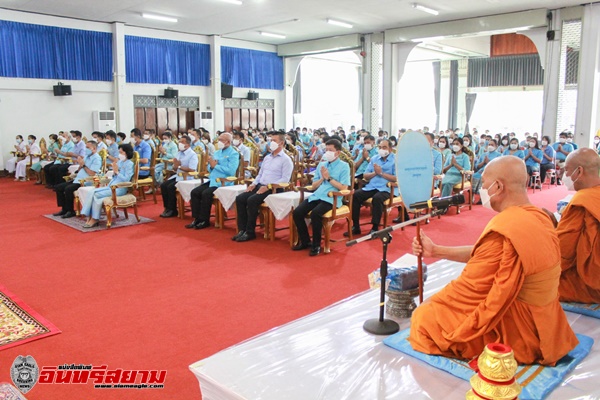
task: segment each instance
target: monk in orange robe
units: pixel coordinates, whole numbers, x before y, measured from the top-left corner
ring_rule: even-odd
[[[565,164],[565,174],[566,178],[562,181],[577,192],[564,210],[557,228],[561,252],[561,266],[562,272],[560,281],[559,292],[561,301],[568,301],[584,303],[600,303],[600,158],[593,149],[581,148],[569,154]]]
[[[490,161],[482,176],[482,201],[484,206],[499,212],[490,221],[474,246],[448,247],[436,245],[426,235],[422,234],[422,246],[414,238],[413,253],[427,257],[443,258],[467,263],[461,275],[417,308],[412,316],[409,341],[415,350],[425,353],[463,359],[471,359],[479,355],[487,343],[498,342],[511,346],[519,363],[553,365],[576,346],[578,342],[559,303],[558,290],[560,274],[560,261],[559,244],[555,229],[547,215],[529,202],[526,189],[527,174],[524,162],[515,156],[503,156]]]

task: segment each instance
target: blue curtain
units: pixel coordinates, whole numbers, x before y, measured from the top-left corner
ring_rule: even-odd
[[[527,54],[529,55],[501,56],[489,58],[469,59],[468,64],[468,87],[520,86],[530,86],[543,85],[544,71],[541,65],[538,54]]]
[[[279,56],[275,53],[228,47],[221,47],[221,67],[222,81],[235,87],[258,89],[266,89],[283,90],[283,58]]]
[[[76,80],[112,81],[112,33],[89,31],[13,22],[0,20],[0,76],[7,77]]]
[[[205,44],[131,36],[125,36],[126,68],[126,81],[132,83],[170,84],[210,86],[210,46]]]

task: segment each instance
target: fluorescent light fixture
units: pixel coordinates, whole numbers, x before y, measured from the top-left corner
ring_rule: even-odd
[[[332,19],[327,19],[327,22],[330,24],[339,26],[344,27],[349,29],[354,27],[352,25],[348,23],[339,21]]]
[[[419,4],[417,3],[412,3],[412,7],[418,10],[434,15],[438,15],[439,13],[440,12],[436,10]]]
[[[142,17],[148,19],[150,19],[162,21],[175,23],[178,22],[178,19],[176,18],[164,16],[157,15],[145,13],[142,13]]]
[[[260,34],[264,36],[281,39],[285,39],[287,37],[284,35],[267,32],[261,31]]]
[[[242,5],[243,4],[242,0],[221,0],[227,3],[238,5]]]

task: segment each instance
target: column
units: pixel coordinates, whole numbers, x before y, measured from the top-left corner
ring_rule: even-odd
[[[125,24],[116,22],[112,26],[113,50],[113,96],[116,114],[116,122],[117,132],[122,131],[128,133],[134,126],[126,126],[130,120],[127,115],[132,112],[131,107],[131,99],[129,103],[126,98],[126,68],[125,45]]]
[[[294,128],[294,94],[293,88],[296,81],[297,72],[300,67],[300,64],[304,57],[286,57],[284,60],[284,92],[285,102],[284,106],[285,112],[285,127],[275,127],[278,128],[283,128],[287,131]]]
[[[381,128],[393,135],[397,133],[392,130],[394,127],[394,104],[396,81],[394,78],[394,59],[393,44],[389,43],[383,43],[383,66],[382,99],[381,108],[375,110],[375,107],[378,105],[375,98],[372,99],[373,107],[372,106],[371,129],[372,134],[376,135],[379,126],[378,125],[379,118],[378,111],[381,110],[382,124]],[[375,82],[376,74],[373,73],[373,87],[380,82]]]
[[[224,105],[221,96],[221,36],[215,35],[210,37],[211,77],[211,91],[212,99],[207,99],[207,104],[210,104],[210,109],[213,110],[214,132],[210,132],[213,134],[218,130],[224,130]]]
[[[542,129],[542,136],[546,135],[553,139],[556,137],[558,108],[559,86],[561,51],[561,42],[559,37],[553,41],[546,41],[545,57],[541,61],[544,68],[544,91],[543,98],[544,104],[543,108]],[[560,10],[556,10],[552,12],[553,14],[552,25],[548,29],[556,30],[560,30],[562,22],[560,16]],[[538,42],[534,41],[537,47]]]
[[[439,127],[439,131],[444,131],[449,127],[448,112],[450,104],[450,75],[451,65],[450,61],[446,60],[441,62],[440,71],[441,76],[440,89],[440,104]]]
[[[466,96],[468,85],[468,59],[459,59],[458,62],[458,93],[457,116],[457,120],[456,127],[460,127],[463,132],[466,125]]]

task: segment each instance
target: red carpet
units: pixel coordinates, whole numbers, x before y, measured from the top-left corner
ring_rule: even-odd
[[[224,230],[187,231],[182,226],[190,220],[158,219],[163,206],[144,201],[139,215],[159,220],[155,223],[86,235],[41,216],[57,210],[54,193],[30,183],[17,183],[9,179],[0,179],[0,214],[3,255],[0,282],[60,328],[64,333],[0,352],[0,381],[10,381],[10,366],[17,355],[32,355],[40,367],[66,364],[107,365],[109,369],[167,370],[165,389],[95,389],[93,384],[38,384],[26,395],[30,399],[200,399],[199,386],[188,365],[248,338],[308,314],[368,288],[367,274],[379,267],[381,244],[375,240],[348,249],[341,242],[334,245],[331,254],[309,258],[306,252],[293,252],[288,248],[286,231],[278,232],[276,242],[267,242],[262,239],[244,243],[234,243],[229,239],[235,234],[234,221],[228,221]],[[472,211],[466,209],[458,216],[452,211],[440,220],[436,219],[423,229],[435,241],[449,245],[473,243],[493,213],[476,205]],[[391,261],[409,250],[415,228],[411,227],[404,231],[396,231],[388,255]],[[535,193],[531,198],[534,204],[555,210],[557,200],[566,196],[566,189],[560,187]],[[338,223],[333,237],[341,237],[342,224]]]

